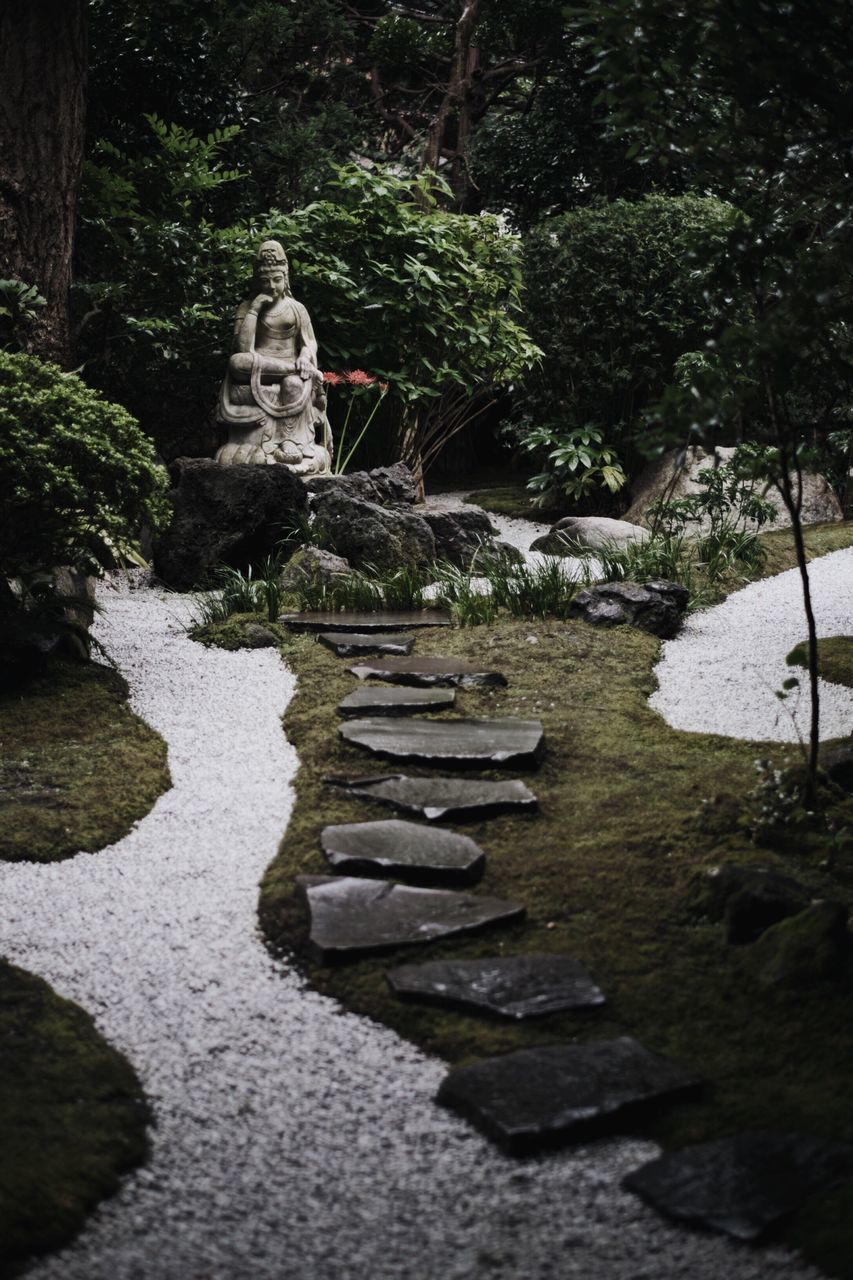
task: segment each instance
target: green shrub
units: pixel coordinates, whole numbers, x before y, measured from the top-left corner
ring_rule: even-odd
[[[0,514],[0,578],[20,578],[63,563],[93,574],[113,564],[125,546],[135,540],[143,520],[155,527],[166,517],[166,472],[156,464],[153,446],[126,410],[101,398],[77,377],[30,356],[0,352],[0,490],[5,495]]]
[[[527,409],[512,429],[520,443],[536,428],[546,472],[575,497],[584,494],[583,474],[596,467],[595,483],[613,491],[619,486],[608,449],[617,451],[626,467],[632,460],[631,448],[640,430],[644,410],[662,394],[679,356],[702,345],[714,322],[732,304],[707,296],[703,255],[692,248],[700,234],[710,243],[721,241],[736,212],[729,205],[712,198],[649,196],[637,202],[618,200],[546,219],[531,231],[525,242],[524,269],[528,326],[546,353],[543,362],[527,380]],[[588,462],[578,456],[578,430],[593,433],[594,455]]]

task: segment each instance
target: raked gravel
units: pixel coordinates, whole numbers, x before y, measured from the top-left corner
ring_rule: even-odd
[[[108,1039],[128,1056],[139,1073],[156,1115],[151,1158],[94,1214],[75,1244],[27,1273],[45,1280],[452,1280],[458,1277],[553,1277],[562,1280],[754,1280],[757,1276],[803,1280],[818,1274],[781,1250],[752,1251],[719,1239],[669,1227],[618,1186],[621,1175],[656,1153],[651,1143],[612,1140],[537,1159],[510,1160],[431,1100],[445,1068],[380,1026],[350,1014],[307,988],[291,967],[271,961],[256,930],[257,883],[287,824],[297,761],[279,722],[295,683],[275,652],[205,650],[182,633],[190,600],[148,590],[107,592],[97,635],[131,683],[133,706],[168,741],[173,787],[127,837],[106,851],[54,865],[17,864],[3,867],[4,953],[89,1010]]]

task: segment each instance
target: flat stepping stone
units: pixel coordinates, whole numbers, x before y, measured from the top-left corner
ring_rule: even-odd
[[[370,686],[355,689],[342,700],[337,709],[339,714],[346,717],[361,716],[398,716],[415,714],[421,712],[436,712],[452,708],[456,699],[456,692],[452,689],[438,689]]]
[[[382,757],[431,765],[468,768],[536,768],[544,750],[544,737],[541,722],[508,718],[489,720],[419,720],[400,723],[384,718],[366,718],[339,725],[339,734],[347,742]]]
[[[483,875],[485,855],[478,845],[469,837],[439,828],[428,828],[416,823],[395,819],[384,820],[329,826],[322,830],[320,840],[323,852],[336,871],[349,875],[395,876],[413,883],[426,884],[446,883],[473,884]]]
[[[399,633],[374,633],[320,632],[318,636],[319,641],[338,655],[346,658],[362,656],[368,654],[406,656],[411,652],[415,638]]]
[[[507,813],[535,812],[538,808],[537,798],[521,780],[473,780],[450,777],[415,778],[391,774],[349,780],[330,778],[325,780],[331,784],[346,787],[353,795],[378,802],[403,812],[415,814],[429,821],[477,821]]]
[[[671,1152],[650,1162],[623,1178],[623,1185],[666,1216],[706,1227],[751,1242],[798,1207],[806,1197],[819,1190],[831,1188],[853,1175],[853,1146],[794,1133],[755,1130]]]
[[[625,1112],[626,1119],[646,1107],[695,1092],[699,1084],[675,1063],[650,1052],[629,1036],[611,1040],[537,1047],[494,1057],[450,1072],[441,1084],[435,1101],[459,1113],[512,1154],[523,1154],[570,1141],[585,1140],[605,1128],[611,1132],[615,1117]]]
[[[351,673],[361,679],[375,679],[395,684],[422,686],[449,685],[462,687],[485,686],[506,686],[507,680],[500,672],[489,669],[478,663],[452,657],[378,658],[372,662],[366,661],[350,668]]]
[[[400,967],[387,972],[386,977],[393,991],[402,998],[495,1015],[516,1020],[563,1011],[598,1007],[605,1002],[605,997],[581,962],[569,956],[549,955],[527,955],[456,961],[438,961]]]
[[[403,631],[414,629],[451,625],[450,615],[440,610],[398,611],[308,611],[280,615],[279,621],[294,631],[335,632],[346,632],[357,633]]]
[[[412,887],[349,877],[299,876],[295,883],[306,900],[310,916],[310,947],[316,958],[324,964],[407,946],[426,944],[436,940],[474,933],[490,926],[524,920],[525,908],[519,904],[446,890]]]

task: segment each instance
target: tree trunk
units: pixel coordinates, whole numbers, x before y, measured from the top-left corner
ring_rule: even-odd
[[[28,334],[27,349],[67,368],[71,360],[68,294],[70,283],[76,204],[83,157],[87,52],[86,33],[87,23],[86,0],[21,0],[20,4],[0,3],[0,266],[0,274],[36,286],[47,300]]]
[[[421,166],[423,171],[438,171],[440,160],[448,145],[448,134],[453,130],[455,134],[450,175],[453,189],[460,206],[464,203],[468,185],[464,151],[471,130],[470,107],[471,79],[478,62],[478,51],[474,42],[481,0],[462,0],[462,11],[455,26],[453,55],[449,81],[435,120],[427,138]]]

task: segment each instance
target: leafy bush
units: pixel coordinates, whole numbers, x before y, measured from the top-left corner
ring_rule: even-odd
[[[56,366],[26,355],[0,352],[0,486],[5,498],[0,516],[0,576],[13,579],[64,563],[94,574],[113,563],[115,554],[136,538],[143,520],[155,527],[165,519],[167,476],[156,464],[154,448],[127,411],[102,399],[75,376],[65,374]]]
[[[528,323],[546,353],[542,364],[527,381],[528,409],[515,425],[514,434],[523,442],[533,426],[543,433],[546,469],[575,496],[589,467],[582,463],[569,473],[561,464],[560,451],[569,448],[579,430],[598,433],[597,445],[618,452],[626,464],[630,461],[630,449],[641,427],[643,411],[671,380],[676,360],[685,352],[699,347],[714,321],[732,305],[706,295],[704,262],[691,250],[699,231],[712,243],[721,241],[736,212],[727,204],[711,198],[650,196],[634,203],[622,199],[544,220],[526,238],[524,270]],[[596,481],[613,491],[615,476],[600,470]]]

